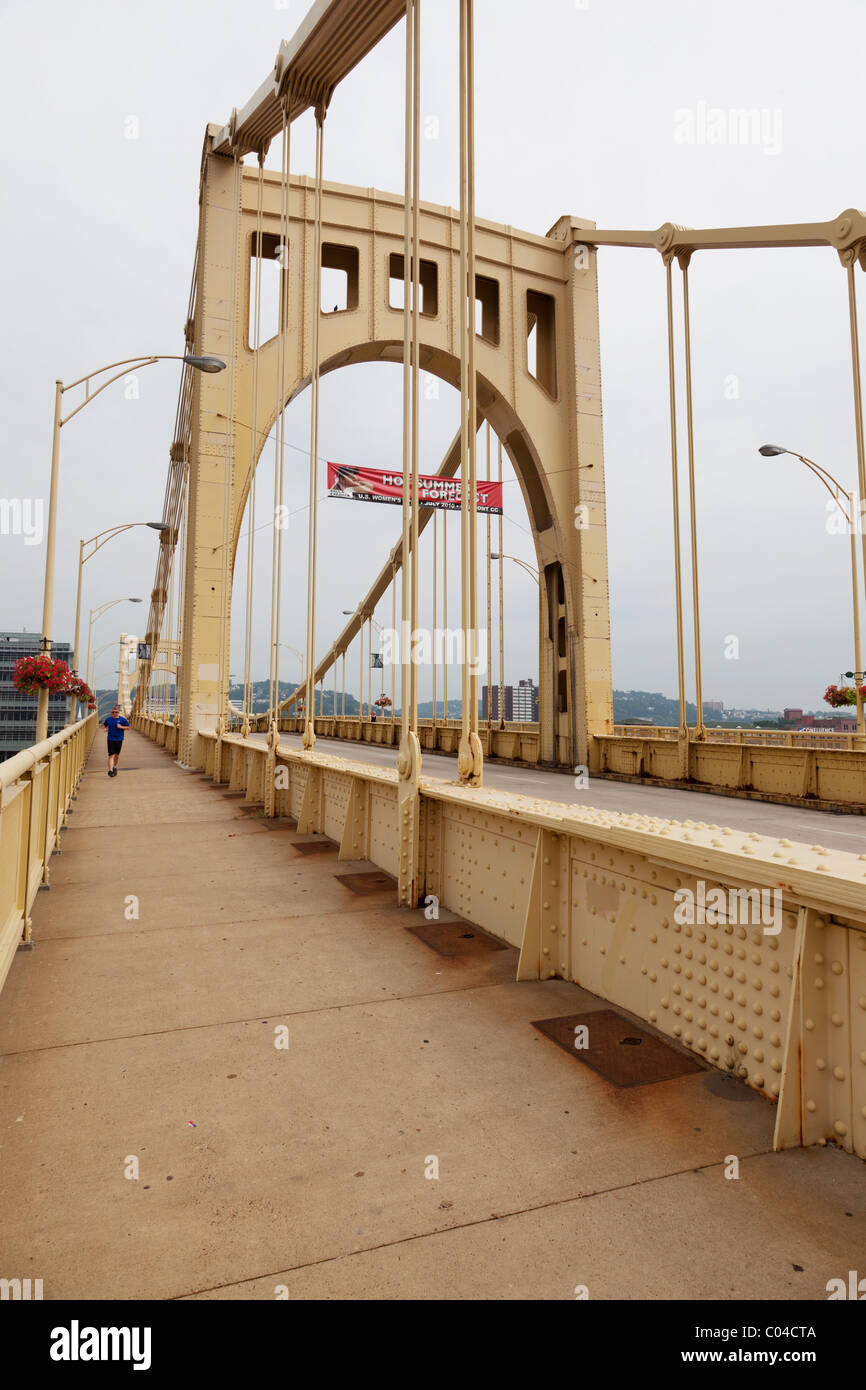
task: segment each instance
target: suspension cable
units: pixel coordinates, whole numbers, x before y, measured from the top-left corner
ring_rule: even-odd
[[[491,558],[491,518],[489,510],[486,515],[486,552],[487,604],[487,718],[488,732],[492,726],[492,581]],[[486,442],[486,477],[488,484],[491,480],[491,428],[488,420]],[[489,731],[488,733],[488,753],[490,752]]]
[[[468,746],[470,730],[470,687],[468,657],[469,621],[469,509],[468,486],[469,479],[468,378],[469,371],[467,329],[468,261],[467,227],[468,171],[466,148],[467,134],[467,0],[460,0],[459,77],[460,173],[460,233],[459,256],[460,278],[459,312],[460,316],[460,342],[461,488],[461,621],[462,637],[461,706],[461,742]]]
[[[403,436],[402,444],[403,472],[402,518],[401,631],[400,645],[401,667],[401,739],[405,743],[411,726],[410,629],[411,599],[411,579],[409,571],[410,529],[411,416],[412,398],[411,355],[411,200],[413,188],[412,168],[413,150],[414,44],[415,0],[406,0],[404,171],[403,281],[404,285],[403,322]]]
[[[505,727],[504,710],[504,567],[503,544],[503,519],[504,501],[498,517],[499,591],[499,704],[498,712],[500,729]],[[503,478],[503,451],[501,438],[498,442],[498,481],[501,489]]]
[[[280,226],[279,264],[280,268],[279,325],[276,395],[274,489],[270,650],[269,669],[269,707],[272,719],[279,727],[279,660],[282,551],[282,531],[280,527],[284,482],[284,444],[285,368],[289,289],[288,222],[290,151],[290,125],[288,117],[289,96],[283,97],[283,114],[281,146]]]
[[[694,634],[697,719],[696,736],[701,739],[704,734],[699,593],[698,554],[693,413],[688,265],[688,256],[681,258],[683,285],[684,337],[688,446],[690,510]]]
[[[313,296],[313,342],[310,467],[310,492],[308,548],[307,621],[307,646],[306,653],[307,679],[306,722],[303,737],[303,747],[311,750],[315,743],[314,673],[316,603],[318,475],[319,469],[320,350],[322,227],[323,135],[326,108],[321,105],[316,108],[315,197],[315,288]]]
[[[419,344],[421,279],[420,210],[420,75],[421,71],[420,20],[421,0],[414,0],[413,39],[412,124],[412,508],[411,531],[412,585],[411,598],[412,612],[411,621],[413,635],[417,630],[419,618],[420,573],[419,517],[420,417],[420,353]],[[418,661],[412,660],[411,704],[412,731],[417,734],[418,724]]]
[[[478,679],[477,498],[477,430],[476,313],[475,158],[475,103],[474,0],[466,0],[466,122],[467,204],[465,210],[467,226],[468,320],[468,367],[469,479],[470,609],[471,648],[464,654],[470,662],[470,729],[477,737],[479,717]]]
[[[676,385],[672,273],[672,259],[667,258],[666,270],[669,376],[672,484],[673,498],[673,542],[675,565],[675,589],[679,711],[679,727],[682,734],[687,730],[687,714],[684,661],[684,636],[679,482],[677,438]]]
[[[252,705],[251,679],[252,669],[252,639],[255,542],[256,496],[256,480],[258,461],[257,439],[254,435],[250,442],[250,476],[249,489],[245,649],[244,654],[244,716],[247,729]],[[252,418],[257,424],[258,408],[259,351],[261,343],[263,181],[265,150],[262,146],[258,156],[257,193],[253,296],[254,310],[253,343]]]
[[[435,730],[437,723],[437,668],[438,664],[437,639],[437,609],[438,587],[438,512],[434,510],[433,519],[433,563],[432,567],[433,581],[433,603],[432,622],[433,640],[432,663],[432,725]]]
[[[230,652],[229,639],[233,565],[231,551],[231,540],[233,532],[233,517],[234,481],[236,466],[236,408],[238,365],[238,345],[237,322],[241,214],[242,164],[235,151],[233,158],[232,194],[235,223],[232,257],[232,288],[230,302],[230,327],[231,349],[228,389],[229,399],[227,426],[227,445],[224,460],[223,495],[223,537],[221,555],[222,579],[220,601],[219,671],[220,682],[218,715],[222,721],[228,713]]]

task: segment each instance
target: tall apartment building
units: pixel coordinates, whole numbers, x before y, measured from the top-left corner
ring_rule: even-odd
[[[35,741],[37,698],[19,693],[13,686],[14,663],[21,657],[38,655],[41,650],[41,633],[0,632],[0,761],[4,761],[18,752],[33,745]],[[68,722],[69,696],[54,695],[49,698],[48,735],[59,732]],[[52,647],[52,656],[71,664],[72,650],[68,644],[54,643]]]
[[[515,722],[538,722],[538,687],[529,679],[519,681],[517,686],[512,686],[512,698],[513,718]]]
[[[516,685],[509,685],[504,687],[504,717],[506,722],[525,722],[529,723],[538,721],[538,688],[531,679],[522,680]],[[485,721],[488,719],[488,700],[492,701],[490,719],[498,721],[500,686],[494,685],[491,692],[488,686],[482,686],[481,709],[480,718]]]

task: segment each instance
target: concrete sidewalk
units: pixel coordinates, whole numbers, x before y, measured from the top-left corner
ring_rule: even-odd
[[[621,1091],[539,1034],[532,1021],[607,1007],[604,1002],[565,982],[515,984],[516,952],[508,949],[455,958],[440,956],[407,930],[425,917],[396,909],[393,888],[358,897],[337,879],[372,867],[338,862],[336,851],[305,855],[291,822],[269,823],[135,733],[128,733],[117,779],[107,779],[100,732],[50,879],[34,910],[35,951],[18,954],[0,1000],[0,1277],[43,1278],[45,1298],[324,1298],[573,1299],[579,1285],[594,1299],[825,1299],[827,1281],[865,1264],[866,1170],[860,1160],[830,1148],[772,1154],[774,1106],[746,1088],[705,1072]],[[724,1177],[730,1155],[739,1157],[739,1179]]]

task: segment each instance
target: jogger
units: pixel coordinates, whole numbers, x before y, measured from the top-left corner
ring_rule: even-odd
[[[115,705],[104,723],[107,733],[108,776],[113,777],[117,775],[117,763],[123,746],[124,730],[131,727],[128,721],[120,714],[119,706]]]

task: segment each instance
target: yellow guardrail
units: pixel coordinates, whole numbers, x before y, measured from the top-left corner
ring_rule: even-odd
[[[830,748],[852,751],[866,748],[866,742],[861,735],[820,729],[781,730],[763,729],[725,729],[706,726],[702,742],[732,743],[776,747],[805,747]],[[649,739],[677,740],[679,731],[671,726],[616,724],[613,730],[613,737]],[[689,739],[696,742],[694,728],[689,728]]]
[[[97,728],[97,718],[94,714],[0,764],[0,989],[4,982],[17,948],[31,941],[31,909],[39,887],[48,885],[50,858],[66,822],[71,802],[77,789]]]

